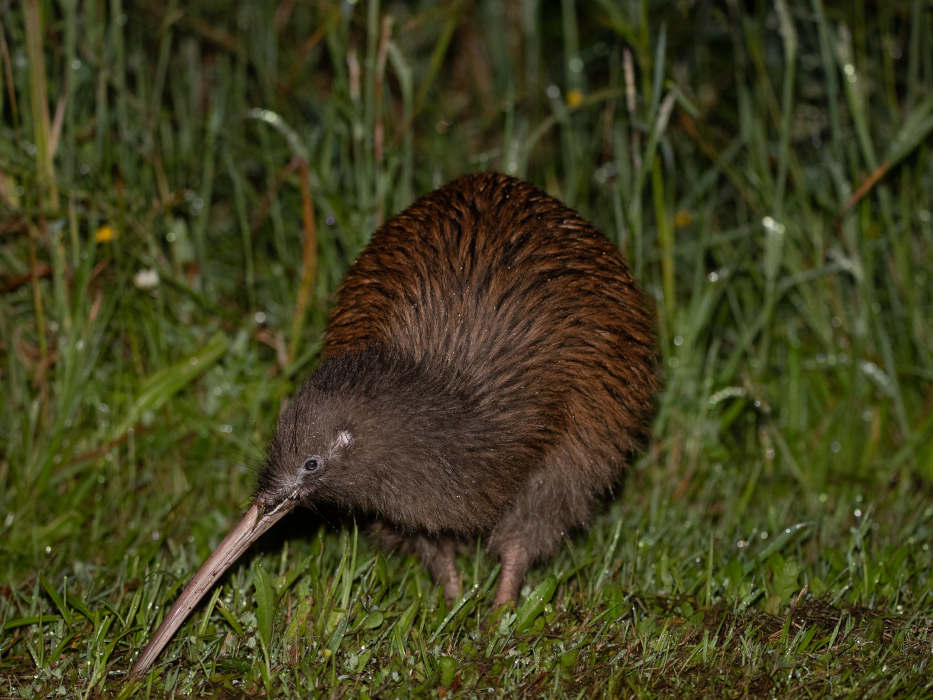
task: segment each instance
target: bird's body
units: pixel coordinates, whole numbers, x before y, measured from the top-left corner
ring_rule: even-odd
[[[417,550],[449,599],[458,595],[459,579],[454,563],[457,542],[481,536],[502,562],[496,605],[515,600],[528,565],[551,554],[569,529],[586,524],[598,499],[620,476],[629,454],[646,435],[657,378],[651,317],[620,253],[598,231],[563,204],[530,185],[503,175],[487,173],[463,177],[425,196],[377,230],[343,282],[325,337],[322,362],[280,416],[252,506],[188,584],[130,671],[137,676],[144,673],[203,594],[244,550],[295,505],[327,502],[376,517],[381,539]]]
[[[306,455],[324,453],[342,430],[351,443],[329,455],[309,498],[329,500],[382,519],[384,533],[412,540],[450,596],[456,591],[450,540],[483,535],[502,560],[504,573],[497,602],[513,599],[527,564],[550,554],[566,531],[587,521],[595,501],[619,477],[627,456],[644,435],[655,386],[654,344],[650,316],[621,255],[603,235],[558,201],[522,181],[492,173],[463,177],[424,197],[377,230],[343,282],[325,337],[322,363],[282,417],[260,488],[279,498],[294,485],[294,465]],[[311,430],[320,437],[302,440]]]

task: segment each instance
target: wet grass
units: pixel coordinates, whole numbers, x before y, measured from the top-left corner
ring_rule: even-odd
[[[933,697],[933,361],[932,52],[927,3],[762,4],[754,12],[649,2],[628,11],[613,3],[467,3],[408,5],[273,2],[127,5],[29,0],[4,8],[0,55],[0,695],[425,695]],[[171,601],[247,504],[281,402],[313,367],[332,292],[374,226],[456,173],[498,168],[529,179],[578,208],[621,246],[656,303],[666,379],[651,444],[589,531],[571,538],[553,562],[534,568],[515,611],[489,617],[496,563],[480,551],[460,558],[467,594],[450,609],[416,560],[382,552],[338,514],[295,514],[267,535],[198,608],[140,686],[124,686],[126,671]]]

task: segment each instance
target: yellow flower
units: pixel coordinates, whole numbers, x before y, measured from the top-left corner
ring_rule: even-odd
[[[568,91],[566,99],[567,105],[571,108],[576,108],[582,103],[583,99],[583,95],[582,91],[575,89]]]
[[[95,239],[98,243],[111,241],[116,237],[116,233],[112,227],[108,225],[104,225],[97,230],[95,234]]]
[[[689,226],[692,222],[692,216],[689,211],[680,210],[676,212],[674,219],[675,228],[679,229]]]

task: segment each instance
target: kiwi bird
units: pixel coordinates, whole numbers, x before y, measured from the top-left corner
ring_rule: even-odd
[[[627,460],[647,436],[657,378],[652,316],[621,254],[599,231],[562,203],[529,184],[499,173],[464,176],[421,198],[377,230],[342,282],[326,332],[320,365],[281,414],[251,507],[192,579],[130,671],[142,675],[206,591],[251,543],[296,505],[328,502],[375,519],[379,539],[416,551],[448,599],[457,597],[461,582],[454,562],[458,543],[480,538],[501,563],[495,606],[516,600],[528,566],[551,555],[569,531],[586,525],[598,501],[619,480]]]

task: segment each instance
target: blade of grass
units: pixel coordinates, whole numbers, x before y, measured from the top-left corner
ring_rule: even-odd
[[[136,396],[122,420],[113,431],[111,439],[115,439],[127,432],[141,420],[144,413],[157,410],[173,396],[208,369],[223,356],[229,346],[229,340],[225,334],[218,332],[198,351],[170,366],[159,370],[142,382],[137,391]]]

